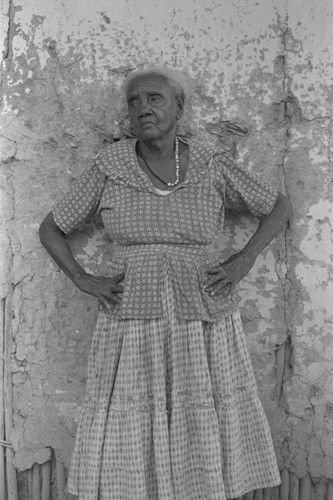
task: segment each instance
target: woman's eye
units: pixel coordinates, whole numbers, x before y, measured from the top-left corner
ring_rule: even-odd
[[[156,103],[161,101],[161,96],[159,95],[152,95],[150,98],[151,102]]]
[[[138,103],[138,99],[132,99],[129,101],[129,105],[132,109],[133,108],[137,107]]]

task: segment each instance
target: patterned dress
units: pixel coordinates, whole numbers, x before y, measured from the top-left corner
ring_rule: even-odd
[[[185,180],[164,197],[156,190],[138,164],[135,152],[136,140],[128,139],[107,146],[75,182],[70,191],[53,209],[55,222],[68,235],[96,211],[100,211],[106,228],[116,243],[112,260],[108,263],[109,277],[124,272],[122,302],[108,315],[100,311],[93,337],[88,367],[87,391],[80,418],[68,481],[68,491],[79,496],[79,500],[224,500],[240,496],[250,490],[279,485],[280,479],[267,420],[257,394],[256,384],[238,308],[239,296],[222,295],[212,298],[204,289],[207,268],[217,264],[222,257],[216,249],[216,237],[223,226],[225,209],[261,217],[268,215],[276,203],[277,191],[260,178],[239,166],[222,151],[189,141],[190,158]]]

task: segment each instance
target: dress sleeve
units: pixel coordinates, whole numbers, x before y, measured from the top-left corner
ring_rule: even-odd
[[[249,214],[259,218],[269,215],[276,203],[278,195],[277,189],[273,186],[265,181],[258,175],[251,172],[245,168],[239,165],[229,156],[224,152],[218,155],[219,160],[218,170],[223,177],[222,182],[226,209],[243,214]]]
[[[55,205],[52,211],[54,219],[59,228],[66,234],[73,232],[80,224],[84,222],[96,212],[103,192],[107,176],[103,171],[103,166],[105,162],[104,153],[100,152],[96,157],[89,167],[74,181],[69,192]]]

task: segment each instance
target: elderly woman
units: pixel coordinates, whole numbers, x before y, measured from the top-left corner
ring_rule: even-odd
[[[224,500],[240,496],[250,490],[279,485],[279,476],[268,424],[256,391],[256,384],[240,318],[235,287],[250,270],[259,254],[287,223],[291,208],[285,197],[261,179],[235,163],[223,150],[192,140],[186,141],[177,136],[177,124],[183,113],[185,96],[182,80],[177,72],[162,67],[130,73],[124,84],[130,119],[136,138],[118,141],[101,150],[93,162],[74,183],[70,191],[47,216],[40,227],[41,241],[55,261],[80,290],[96,297],[101,305],[89,359],[87,389],[77,434],[68,481],[68,490],[82,500],[204,500]],[[96,211],[100,211],[105,227],[115,242],[112,260],[108,264],[108,277],[89,275],[73,257],[66,237]],[[258,229],[243,249],[224,262],[216,248],[216,236],[223,225],[225,210],[254,215],[260,219]]]

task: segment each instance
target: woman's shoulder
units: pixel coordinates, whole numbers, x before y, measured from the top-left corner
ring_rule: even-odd
[[[125,164],[132,159],[135,152],[135,139],[122,139],[109,144],[103,148],[99,150],[95,158],[95,162],[97,166],[102,172],[108,176],[112,176],[118,172],[123,164]]]
[[[187,141],[189,146],[192,157],[198,160],[198,162],[208,163],[212,167],[213,165],[220,168],[224,165],[229,163],[233,161],[228,151],[221,146],[217,146],[216,144],[213,144],[205,139],[192,138]]]
[[[190,150],[196,150],[204,154],[215,155],[222,154],[228,154],[227,150],[221,145],[217,145],[203,137],[190,137],[192,138],[180,139],[189,145]]]

